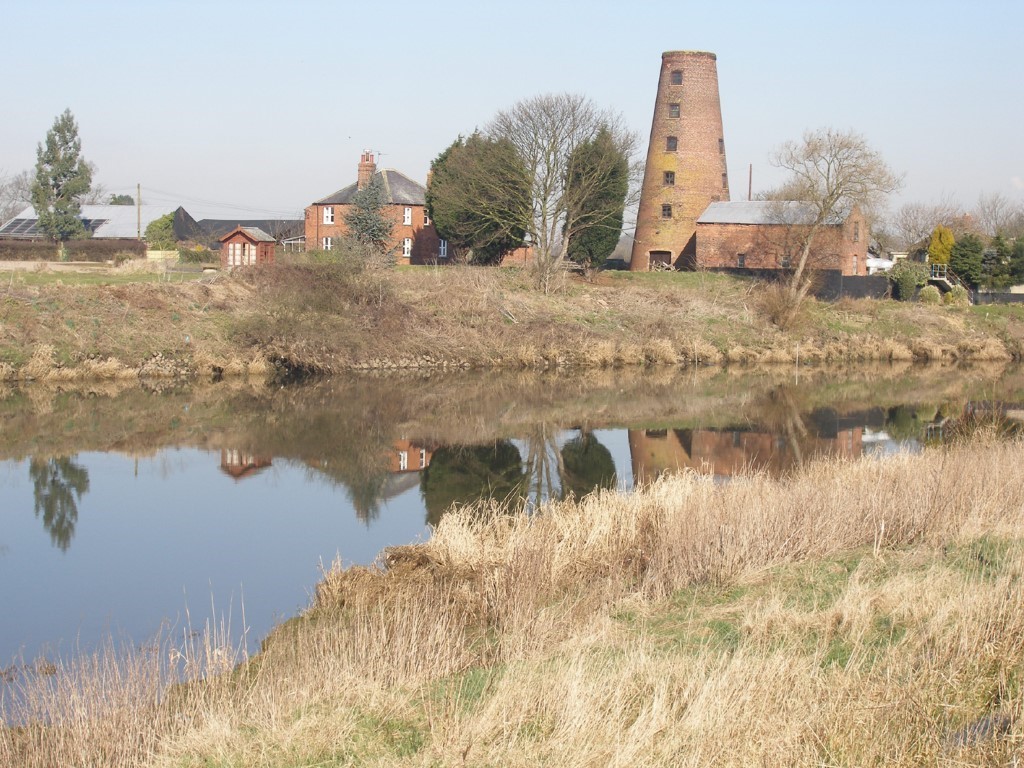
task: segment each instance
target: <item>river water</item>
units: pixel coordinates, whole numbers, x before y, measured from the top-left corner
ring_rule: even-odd
[[[215,621],[254,650],[273,625],[307,606],[322,569],[333,563],[371,564],[384,547],[424,540],[450,507],[489,497],[521,501],[528,509],[544,498],[586,494],[597,488],[631,489],[667,471],[690,469],[721,481],[754,470],[782,476],[825,456],[847,459],[911,450],[955,436],[990,417],[1012,431],[1024,409],[1024,374],[1013,368],[921,368],[905,366],[823,372],[790,368],[764,371],[672,370],[338,379],[286,386],[236,381],[197,385],[108,383],[74,387],[34,385],[0,390],[0,668],[93,650],[106,639],[139,644],[156,633],[187,633]]]

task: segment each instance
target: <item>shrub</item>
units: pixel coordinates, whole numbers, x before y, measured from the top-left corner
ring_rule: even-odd
[[[146,246],[142,241],[122,239],[87,239],[67,241],[64,245],[65,260],[76,261],[101,262],[128,258],[145,258]],[[11,261],[56,261],[61,258],[57,243],[47,240],[36,240],[32,241],[0,241],[0,260]]]
[[[889,279],[893,286],[895,298],[904,301],[912,300],[918,287],[926,285],[930,275],[930,271],[927,265],[915,262],[911,262],[905,259],[901,259],[893,266],[888,275]]]
[[[183,248],[178,248],[178,254],[179,262],[185,264],[218,264],[220,259],[218,253],[208,249],[202,248],[189,249]]]
[[[937,287],[930,285],[926,285],[919,291],[918,300],[922,303],[932,305],[940,304],[942,300],[940,291]]]
[[[965,307],[970,305],[970,295],[967,289],[961,285],[954,285],[950,291],[944,296],[944,300],[947,305],[958,307]]]

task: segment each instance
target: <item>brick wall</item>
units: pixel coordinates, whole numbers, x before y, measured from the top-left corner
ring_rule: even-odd
[[[630,268],[635,271],[647,271],[652,261],[667,261],[672,264],[693,259],[695,252],[696,220],[712,201],[730,200],[715,53],[675,51],[663,53]]]
[[[391,247],[396,254],[396,264],[429,264],[446,261],[439,257],[440,240],[432,222],[425,224],[425,205],[400,205],[387,205],[386,214],[393,222]],[[306,246],[309,251],[323,249],[323,238],[332,237],[332,247],[337,248],[340,240],[348,233],[344,218],[352,206],[348,205],[336,205],[330,206],[313,204],[305,209]],[[324,212],[325,208],[333,208],[333,224],[324,224]],[[411,241],[411,254],[407,257],[403,255],[405,238]],[[411,208],[411,224],[405,225],[405,208]]]
[[[769,224],[724,224],[702,223],[697,225],[695,266],[704,269],[727,268],[741,268],[759,270],[785,269],[797,266],[805,230],[801,227]],[[859,214],[850,216],[842,226],[824,227],[815,235],[807,267],[824,270],[835,270],[845,276],[866,275],[867,236],[864,218]]]

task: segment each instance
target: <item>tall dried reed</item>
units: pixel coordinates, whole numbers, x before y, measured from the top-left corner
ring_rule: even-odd
[[[111,765],[714,765],[1011,764],[1022,747],[1024,691],[1024,445],[976,437],[958,446],[880,460],[816,463],[783,480],[757,476],[721,484],[694,474],[663,478],[634,494],[606,493],[549,505],[533,516],[513,515],[493,504],[448,513],[428,543],[388,549],[378,569],[330,569],[307,615],[280,626],[257,656],[227,675],[158,693],[148,666],[123,680],[95,670],[74,685],[93,692],[81,702],[65,691],[50,709],[40,709],[56,682],[27,693],[32,704],[10,714],[44,722],[0,734],[0,763]]]

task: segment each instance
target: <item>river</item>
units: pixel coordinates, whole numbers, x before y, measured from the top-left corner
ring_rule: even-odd
[[[240,381],[193,384],[166,382],[28,385],[0,390],[0,669],[93,650],[106,639],[137,644],[159,632],[180,637],[215,621],[252,652],[274,624],[305,609],[322,569],[333,563],[371,564],[383,548],[427,538],[452,504],[468,504],[488,496],[521,501],[528,510],[544,499],[608,488],[629,490],[667,471],[690,469],[720,481],[754,470],[784,477],[810,460],[878,456],[952,438],[986,419],[1012,431],[1024,409],[1024,374],[1015,368],[928,368],[902,366],[820,371],[786,368],[759,371],[702,369],[332,379],[288,386]]]

